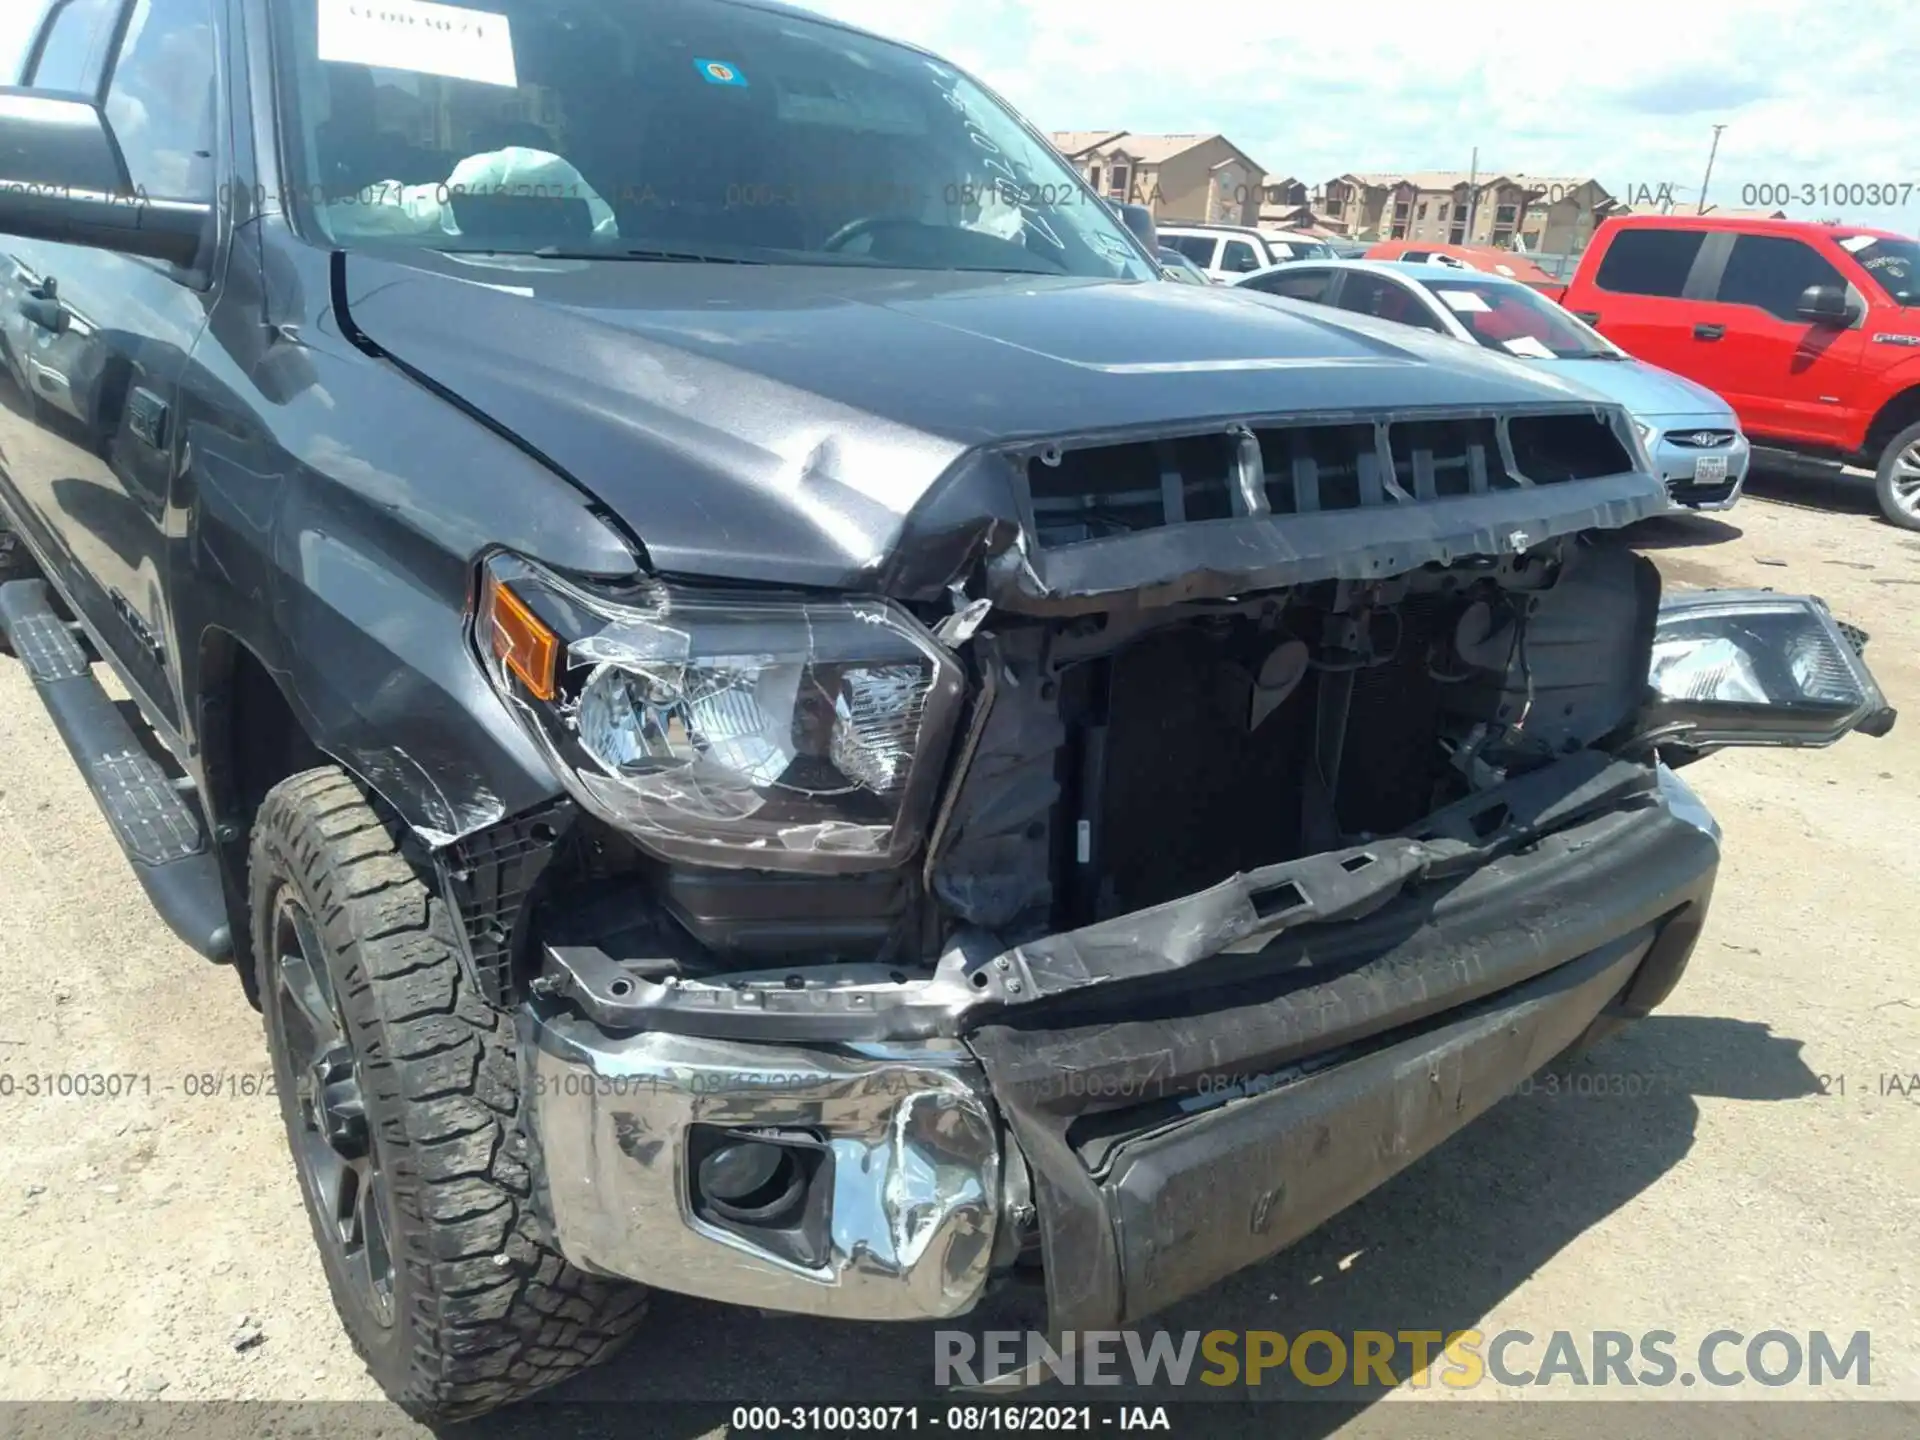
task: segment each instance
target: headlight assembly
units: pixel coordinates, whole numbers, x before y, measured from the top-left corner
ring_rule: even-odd
[[[1885,734],[1894,716],[1858,649],[1819,599],[1757,591],[1704,591],[1676,594],[1662,603],[1651,658],[1649,681],[1657,697],[1652,717],[1656,723],[1684,726],[1686,742],[1697,745],[1827,745],[1856,728],[1870,734]]]
[[[822,871],[882,868],[904,861],[920,839],[962,700],[959,665],[910,615],[880,600],[820,600],[686,591],[651,582],[618,598],[592,593],[513,556],[487,561],[481,577],[475,640],[490,678],[578,802],[661,856],[717,866]]]

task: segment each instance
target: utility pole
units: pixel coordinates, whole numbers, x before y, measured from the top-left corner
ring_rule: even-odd
[[[1465,243],[1472,244],[1474,237],[1473,225],[1477,209],[1477,147],[1473,147],[1470,168],[1468,208],[1463,239]]]
[[[1708,188],[1720,135],[1727,126],[1723,124],[1716,124],[1712,126],[1713,133],[1709,156],[1696,210],[1696,214],[1704,214]]]

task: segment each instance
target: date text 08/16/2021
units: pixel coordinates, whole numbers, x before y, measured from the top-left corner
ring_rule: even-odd
[[[734,1435],[885,1433],[1063,1433],[1136,1432],[1179,1433],[1173,1414],[1167,1406],[1112,1403],[1067,1405],[982,1403],[939,1406],[834,1404],[734,1406],[728,1432]]]

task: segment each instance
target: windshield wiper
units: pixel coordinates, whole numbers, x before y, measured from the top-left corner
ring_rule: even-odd
[[[531,249],[478,248],[454,250],[448,253],[498,257],[522,257],[546,260],[595,261],[628,259],[653,262],[761,265],[772,263],[762,259],[688,251],[642,248],[576,250],[550,245]]]
[[[635,248],[614,252],[612,257],[605,255],[591,255],[583,258],[623,258],[655,262],[764,265],[772,262],[761,259],[693,251],[682,251],[647,248]]]

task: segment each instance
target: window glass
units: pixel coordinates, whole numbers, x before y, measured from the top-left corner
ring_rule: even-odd
[[[1265,293],[1324,304],[1333,271],[1299,266],[1290,266],[1258,277],[1247,282],[1248,288],[1255,288]]]
[[[1812,284],[1844,288],[1846,282],[1837,269],[1808,244],[1788,237],[1742,234],[1736,238],[1715,297],[1722,303],[1753,305],[1787,322],[1802,323],[1796,309],[1802,292]]]
[[[136,190],[155,200],[212,198],[216,55],[211,0],[137,0],[106,97],[106,112],[128,164],[128,172]]]
[[[120,6],[118,0],[74,0],[56,14],[41,46],[29,83],[36,88],[94,94],[112,38]]]
[[[1403,285],[1385,277],[1360,271],[1347,272],[1338,303],[1339,308],[1402,324],[1444,333],[1443,327],[1420,300]]]
[[[1668,297],[1681,297],[1692,266],[1706,236],[1704,231],[1649,229],[1626,229],[1612,239],[1594,280],[1600,289],[1613,292]]]
[[[1586,359],[1598,357],[1613,358],[1619,353],[1599,335],[1556,304],[1525,285],[1488,278],[1434,280],[1426,282],[1428,289],[1448,308],[1482,346],[1503,353],[1533,358]]]
[[[1094,204],[1066,160],[965,73],[927,54],[787,9],[676,0],[485,0],[457,45],[385,44],[394,16],[380,5],[333,7],[351,21],[320,30],[316,0],[283,0],[263,7],[275,27],[297,213],[329,242],[656,261],[664,256],[754,263],[1031,273],[1151,280],[1159,274],[1108,206]],[[1125,192],[1124,165],[1106,159],[1108,192]]]
[[[1184,254],[1202,268],[1210,268],[1217,243],[1217,237],[1209,235],[1180,235],[1176,236],[1163,236],[1164,242]]]
[[[1838,241],[1869,274],[1894,302],[1904,307],[1920,307],[1920,244],[1910,240],[1862,236],[1850,236]]]
[[[1219,268],[1228,273],[1247,273],[1263,268],[1258,254],[1248,241],[1237,239],[1229,239],[1224,244]]]
[[[1405,262],[1414,263],[1422,263],[1428,261],[1431,257],[1431,251],[1411,250],[1406,252],[1399,258]]]

